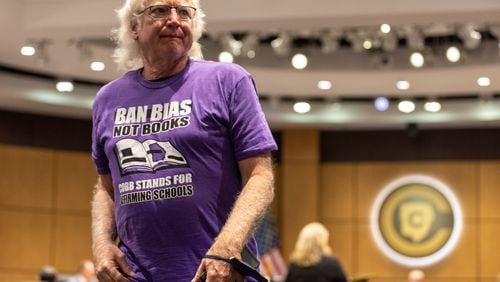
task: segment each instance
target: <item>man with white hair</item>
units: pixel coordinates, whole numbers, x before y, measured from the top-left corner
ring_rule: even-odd
[[[198,0],[127,0],[118,13],[120,21],[115,58],[119,65],[130,71],[99,90],[93,106],[92,156],[97,168],[98,176],[92,204],[92,228],[94,261],[99,281],[200,281],[206,277],[206,281],[244,281],[242,275],[232,268],[229,258],[240,258],[244,248],[256,256],[256,244],[251,233],[273,199],[273,175],[270,153],[278,149],[260,106],[253,79],[249,73],[237,65],[201,60],[201,48],[197,41],[201,37],[204,25],[203,14]]]

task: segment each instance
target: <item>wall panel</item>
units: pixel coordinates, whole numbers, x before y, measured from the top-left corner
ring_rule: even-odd
[[[282,152],[281,156],[285,163],[303,161],[317,163],[319,162],[319,133],[315,130],[305,129],[303,130],[289,130],[284,133],[282,137],[282,141],[283,143],[280,149]]]
[[[282,181],[285,188],[283,195],[283,208],[285,216],[282,221],[282,249],[284,254],[288,258],[295,244],[300,229],[307,223],[318,220],[318,196],[316,190],[318,186],[317,182],[318,170],[315,166],[304,164],[289,164],[283,166],[282,170],[285,177]]]
[[[54,177],[54,155],[53,150],[37,149],[5,145],[0,145],[0,162],[1,166],[0,173],[0,205],[19,207],[44,208],[48,209],[52,207],[53,199]]]
[[[97,179],[97,174],[93,163],[90,154],[64,151],[59,151],[56,155],[56,182],[57,188],[56,195],[56,208],[61,209],[89,213],[90,203],[93,191],[93,187]]]
[[[5,282],[19,281],[28,282],[35,282],[39,281],[38,276],[37,274],[25,274],[21,273],[13,272],[12,273],[10,269],[1,269],[0,267],[0,281]]]
[[[306,224],[319,219],[319,175],[320,171],[319,166],[319,136],[317,131],[311,130],[291,130],[284,133],[282,137],[282,160],[285,162],[281,165],[280,182],[282,185],[280,202],[281,212],[280,228],[281,232],[281,247],[285,258],[288,258],[294,247],[300,229]]]
[[[334,254],[340,261],[343,267],[346,274],[352,275],[355,273],[354,268],[356,263],[354,253],[357,247],[353,245],[353,240],[352,240],[355,236],[355,226],[351,222],[333,221],[326,221],[324,223],[327,228],[330,232],[330,245]]]
[[[481,276],[486,277],[496,277],[498,274],[500,279],[500,220],[495,222],[483,222],[480,226],[479,249],[480,254],[480,258],[479,263],[481,272]]]
[[[356,196],[354,183],[355,179],[355,166],[351,163],[341,163],[339,164],[326,164],[321,166],[320,175],[320,208],[321,218],[326,220],[335,219],[341,219],[352,218],[354,215],[354,197]]]
[[[54,236],[55,248],[54,246],[55,258],[55,264],[61,272],[70,273],[75,271],[79,263],[84,259],[92,259],[91,244],[91,224],[90,215],[85,216],[65,214],[56,215],[56,224]]]
[[[376,278],[377,276],[376,282],[379,278],[402,277],[406,276],[407,270],[404,268],[394,263],[381,253],[372,238],[369,224],[367,220],[366,221],[358,223],[357,228],[357,232],[355,238],[358,247],[356,257],[358,264],[357,272],[366,273],[373,273]]]
[[[0,254],[0,281],[18,281],[23,278],[27,281],[37,280],[39,268],[47,264],[54,265],[61,273],[74,273],[78,264],[82,259],[91,258],[90,241],[90,200],[96,175],[88,152],[73,152],[50,149],[44,149],[0,144],[0,162],[2,166],[0,173],[0,229],[0,240],[3,244],[3,248]]]
[[[2,250],[0,253],[0,269],[7,269],[37,272],[40,267],[51,262],[52,252],[52,248],[51,233],[53,229],[53,223],[51,214],[39,211],[16,211],[0,210],[0,221],[2,228],[0,228],[0,242],[2,242]]]
[[[480,165],[480,180],[479,200],[481,204],[479,205],[480,209],[480,214],[482,218],[500,219],[500,162],[488,161],[483,161]]]

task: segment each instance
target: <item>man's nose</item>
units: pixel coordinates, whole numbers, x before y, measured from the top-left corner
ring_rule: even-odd
[[[166,22],[167,26],[171,27],[175,27],[180,25],[180,18],[177,12],[176,8],[172,7],[170,12],[167,16],[166,18]]]

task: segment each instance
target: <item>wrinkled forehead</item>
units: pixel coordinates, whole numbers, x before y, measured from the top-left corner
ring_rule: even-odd
[[[163,4],[173,6],[177,6],[184,5],[193,6],[193,2],[190,0],[143,0],[143,7],[148,7],[154,5],[159,5]]]

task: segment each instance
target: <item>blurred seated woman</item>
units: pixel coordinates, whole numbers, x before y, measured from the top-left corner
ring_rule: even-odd
[[[290,260],[289,271],[285,282],[308,282],[312,281],[319,282],[346,282],[347,279],[340,263],[332,254],[331,248],[329,246],[329,232],[321,223],[313,222],[304,226],[300,233]]]

